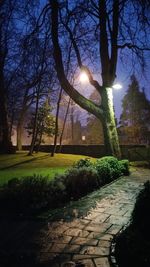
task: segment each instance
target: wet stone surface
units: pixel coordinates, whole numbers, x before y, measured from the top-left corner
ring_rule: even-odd
[[[32,267],[36,266],[67,267],[111,267],[108,258],[110,251],[111,239],[129,222],[136,198],[143,185],[146,180],[150,179],[150,171],[145,169],[137,169],[128,177],[121,178],[97,191],[95,208],[89,208],[89,209],[85,216],[73,218],[69,221],[65,221],[64,217],[58,221],[50,221],[46,222],[34,221],[17,221],[13,220],[10,222],[6,220],[1,220],[0,225],[0,238],[1,242],[0,247],[0,266],[25,266]],[[75,214],[77,214],[80,208],[79,204]],[[83,202],[81,203],[82,209],[84,209]],[[98,198],[98,194],[100,194],[100,198]],[[86,203],[86,199],[84,199],[84,203]]]

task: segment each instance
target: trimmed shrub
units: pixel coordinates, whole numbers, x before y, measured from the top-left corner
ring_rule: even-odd
[[[111,173],[111,169],[109,163],[104,161],[98,160],[97,159],[95,166],[96,169],[98,174],[98,180],[102,182],[102,184],[105,184],[111,181],[112,174]]]
[[[73,199],[77,199],[83,196],[97,188],[99,187],[97,171],[93,168],[89,167],[84,167],[77,169],[78,168],[73,168],[69,170],[66,174],[66,185],[67,195],[68,195]]]
[[[44,207],[48,204],[49,200],[48,201],[49,191],[48,181],[46,177],[39,176],[33,175],[35,176],[25,177],[21,179],[20,180],[15,178],[11,180],[2,188],[0,196],[0,208],[4,210],[8,208],[15,212],[24,213],[30,213],[30,211],[34,210],[38,210]]]
[[[50,190],[49,190],[51,201],[51,202],[50,206],[53,207],[59,206],[67,200],[68,200],[68,198],[66,190],[66,174],[56,174],[54,180],[53,180],[49,182],[49,186]]]
[[[129,166],[129,162],[126,158],[125,160],[120,160],[119,163],[122,176],[123,175],[129,175],[130,173]]]
[[[85,159],[81,159],[74,164],[73,167],[76,168],[88,167],[92,167],[93,165],[93,164],[90,160],[89,158],[83,158]]]
[[[100,177],[103,181],[105,183],[107,183],[121,176],[121,171],[119,162],[116,157],[110,156],[105,156],[107,157],[102,157],[102,158],[97,160],[95,164],[96,170],[97,170]]]

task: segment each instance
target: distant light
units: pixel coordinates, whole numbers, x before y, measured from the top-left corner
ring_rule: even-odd
[[[122,85],[118,83],[115,84],[111,87],[114,89],[118,89],[116,90],[121,89],[122,89]]]
[[[86,137],[84,136],[82,136],[82,141],[85,141]]]
[[[86,73],[87,72],[81,72],[80,77],[80,81],[83,83],[85,83],[89,81],[89,79]]]

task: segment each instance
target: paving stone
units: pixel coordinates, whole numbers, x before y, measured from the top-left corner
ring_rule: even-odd
[[[107,230],[110,226],[110,224],[102,223],[97,224],[92,222],[92,223],[89,224],[85,229],[85,230],[93,232],[101,233]]]
[[[126,211],[126,214],[125,212],[124,217],[126,217],[130,218],[131,214],[133,209],[131,210]]]
[[[85,245],[97,245],[98,241],[99,240],[86,238],[78,237],[77,238],[73,238],[71,242],[72,244]]]
[[[71,241],[72,237],[70,236],[62,235],[64,236],[61,236],[54,240],[53,241],[53,242],[57,243],[55,242],[60,243],[64,244],[62,243],[67,244]]]
[[[83,259],[85,260],[80,260],[79,262],[79,266],[81,266],[81,264],[85,267],[95,267],[92,260],[90,259]],[[77,264],[77,266],[78,266],[78,265]]]
[[[106,221],[106,222],[119,225],[123,226],[124,225],[128,223],[130,219],[131,218],[126,216],[126,217],[123,216],[122,218],[122,216],[117,214],[115,217],[115,215],[111,215]]]
[[[95,255],[101,256],[105,256],[109,255],[109,250],[108,248],[100,247],[89,246],[85,246],[81,249],[80,253],[82,254]]]
[[[103,234],[100,239],[102,240],[111,241],[113,239],[113,235],[109,234]]]
[[[88,238],[93,239],[97,239],[98,241],[101,237],[103,233],[103,232],[98,233],[100,232],[90,232],[88,236]]]
[[[111,226],[106,232],[108,234],[116,235],[122,228],[122,226],[116,225],[115,224]]]
[[[73,236],[87,236],[88,234],[87,230],[86,232],[85,232],[80,229],[76,228],[68,228],[70,229],[66,230],[64,234],[66,235]]]
[[[111,216],[105,213],[101,213],[93,219],[93,222],[96,223],[102,223],[106,221],[107,221],[107,219]]]
[[[87,259],[91,258],[92,259],[100,256],[98,255],[89,255],[85,254],[87,255],[81,254],[77,254],[73,255],[73,258],[71,258],[75,261],[79,261],[83,259]]]
[[[66,244],[62,244],[54,243],[52,247],[50,249],[51,254],[53,252],[58,253],[62,253],[66,246]]]
[[[125,214],[125,211],[123,210],[111,208],[110,207],[106,209],[105,212],[106,214],[113,215],[118,215],[119,214],[121,216]]]
[[[105,212],[106,207],[102,206],[98,203],[97,204],[94,210],[97,214]],[[99,207],[99,205],[100,205],[100,206]]]
[[[76,225],[76,229],[77,228],[81,230],[82,230],[91,222],[88,220],[83,220],[85,221],[81,220],[83,221],[77,223]]]
[[[99,213],[98,214],[95,210],[94,212],[92,212],[85,217],[86,219],[90,221],[95,219],[97,217]]]
[[[108,241],[104,240],[100,240],[98,244],[98,246],[110,248],[111,243]]]
[[[110,267],[110,265],[108,260],[109,259],[104,257],[102,258],[95,258],[94,260],[96,267]]]
[[[48,238],[52,240],[57,238],[62,235],[65,231],[68,231],[66,230],[70,228],[66,226],[60,226],[56,229],[57,228],[54,229],[50,228],[52,229],[48,230],[48,235],[47,233]]]
[[[80,250],[80,246],[79,245],[75,245],[67,244],[69,245],[65,247],[64,252],[67,253],[78,253]]]

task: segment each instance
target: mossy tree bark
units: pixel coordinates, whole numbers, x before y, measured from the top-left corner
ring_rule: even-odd
[[[104,139],[104,143],[106,148],[106,152],[109,156],[111,154],[118,157],[119,158],[121,157],[121,153],[119,143],[118,135],[116,127],[115,115],[114,111],[113,100],[113,95],[112,88],[107,87],[107,88],[104,89],[101,95],[102,97],[103,108],[104,112],[104,116],[102,120],[101,120],[103,127]]]

